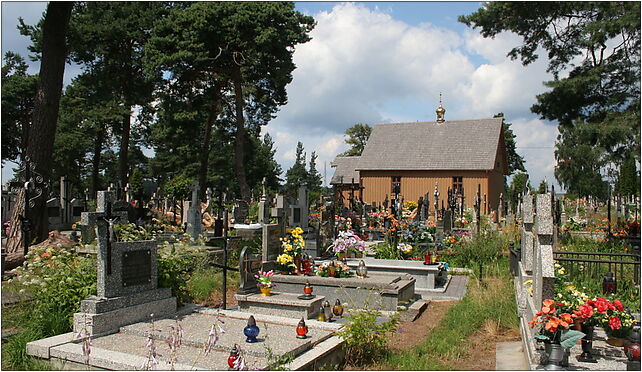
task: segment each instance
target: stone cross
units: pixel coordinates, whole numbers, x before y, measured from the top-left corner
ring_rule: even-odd
[[[264,224],[269,222],[269,203],[266,191],[265,183],[267,182],[265,176],[262,181],[262,195],[259,204],[258,219],[258,223]]]
[[[435,218],[435,222],[436,222],[438,218],[439,200],[439,196],[440,194],[438,190],[438,185],[436,181],[435,185],[434,194],[435,199],[434,206],[435,211],[434,212]]]
[[[103,191],[98,191],[97,204],[96,212],[81,212],[81,233],[82,243],[87,244],[91,243],[96,236],[96,229],[94,228],[101,219],[105,216],[107,204],[112,205],[114,201],[114,196],[113,192]],[[118,217],[121,222],[126,223],[127,219],[127,212],[113,212],[112,210],[110,218]]]
[[[498,219],[500,222],[501,224],[501,219],[503,218],[504,210],[504,206],[503,193],[500,192],[499,198],[498,211]]]

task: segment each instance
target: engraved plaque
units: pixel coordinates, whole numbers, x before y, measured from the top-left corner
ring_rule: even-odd
[[[130,251],[122,253],[122,283],[123,287],[127,287],[135,285],[143,285],[151,283],[151,252],[148,248],[147,250]]]

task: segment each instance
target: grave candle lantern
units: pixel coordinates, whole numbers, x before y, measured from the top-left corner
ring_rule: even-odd
[[[602,285],[603,294],[616,294],[617,290],[617,281],[612,272],[608,272],[604,277]]]
[[[297,335],[296,337],[300,339],[305,339],[308,332],[308,328],[306,324],[305,323],[304,318],[301,318],[301,319],[297,326],[296,331]]]
[[[313,291],[313,287],[311,286],[310,285],[309,281],[306,281],[306,283],[303,289],[305,295],[311,295]]]
[[[236,361],[240,353],[239,346],[238,344],[234,344],[234,346],[231,351],[227,361],[230,368],[234,368],[234,364]]]
[[[245,336],[247,337],[246,340],[247,343],[253,343],[258,342],[257,337],[260,331],[256,324],[255,318],[254,318],[252,314],[248,320],[247,325],[243,331]]]
[[[361,260],[356,270],[356,273],[357,277],[364,278],[368,277],[367,276],[367,268],[364,261],[362,260]]]
[[[628,361],[635,361],[640,362],[641,357],[640,342],[640,328],[634,328],[625,343],[624,348],[624,352],[627,357]]]
[[[340,302],[339,299],[337,299],[332,309],[333,310],[333,314],[338,317],[342,317],[343,311],[344,311],[343,307]]]
[[[318,321],[325,322],[326,320],[324,308],[323,304],[321,304],[318,312],[317,319]]]
[[[424,265],[428,265],[432,263],[432,254],[428,249],[424,254]]]
[[[329,322],[331,321],[333,316],[332,309],[328,301],[326,299],[323,304],[323,310],[325,318],[326,321]]]
[[[311,258],[306,254],[303,255],[302,266],[302,270],[304,275],[310,275],[311,271]]]

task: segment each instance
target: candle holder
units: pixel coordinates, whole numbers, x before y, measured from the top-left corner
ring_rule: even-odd
[[[364,261],[362,260],[361,260],[356,270],[356,276],[360,278],[366,278],[367,276],[368,271]]]
[[[344,311],[343,307],[340,302],[339,299],[337,299],[332,309],[334,315],[340,318],[341,318]]]
[[[240,348],[238,344],[234,344],[227,361],[228,365],[230,368],[234,368],[234,365],[240,354]]]
[[[617,292],[617,281],[613,273],[614,272],[609,272],[604,276],[602,285],[603,293],[603,294],[607,295],[608,294],[616,294]]]
[[[325,318],[327,322],[331,322],[333,317],[332,309],[328,301],[326,299],[323,304],[323,310]]]
[[[252,314],[248,320],[247,325],[244,329],[243,332],[246,337],[246,342],[249,343],[254,343],[258,342],[257,337],[260,331],[256,324],[255,318],[254,318]]]
[[[309,281],[306,281],[306,283],[303,289],[304,295],[298,296],[298,298],[304,300],[308,300],[316,297],[316,296],[312,294],[313,290],[313,288],[314,287],[310,286]]]
[[[325,322],[326,320],[324,308],[323,304],[321,304],[319,308],[319,310],[317,316],[317,321]]]
[[[306,324],[305,323],[304,318],[301,318],[301,319],[298,324],[296,330],[296,338],[303,339],[307,338],[308,328]]]

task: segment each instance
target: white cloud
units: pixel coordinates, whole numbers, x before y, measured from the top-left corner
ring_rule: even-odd
[[[553,173],[555,165],[554,152],[554,144],[557,134],[557,127],[547,122],[537,119],[532,119],[520,118],[512,121],[511,128],[516,136],[516,142],[517,152],[525,158],[525,167],[529,174],[532,186],[537,187],[540,181],[546,177],[549,184],[554,181]],[[558,184],[555,182],[556,189],[560,189]]]
[[[551,78],[545,71],[546,60],[540,60],[526,67],[505,57],[509,50],[520,43],[519,36],[505,32],[492,39],[484,39],[476,29],[459,33],[427,23],[411,26],[378,9],[371,10],[360,4],[340,3],[329,12],[320,12],[314,16],[318,24],[311,33],[312,40],[296,48],[293,59],[298,68],[293,72],[293,81],[288,87],[289,102],[271,123],[269,131],[275,138],[278,159],[285,171],[293,164],[296,142],[301,140],[308,154],[315,150],[319,156],[317,169],[323,169],[323,163],[332,161],[334,156],[347,148],[342,133],[356,123],[372,124],[390,121],[434,120],[434,110],[438,103],[439,93],[443,92],[447,119],[465,119],[489,117],[498,112],[504,112],[508,121],[512,122],[521,146],[554,146],[555,127],[534,118],[530,111],[536,95],[545,90],[541,82]],[[533,179],[545,174],[552,180],[553,155],[551,150],[523,151]],[[334,172],[328,166],[328,178]],[[486,61],[480,65],[478,55]]]

